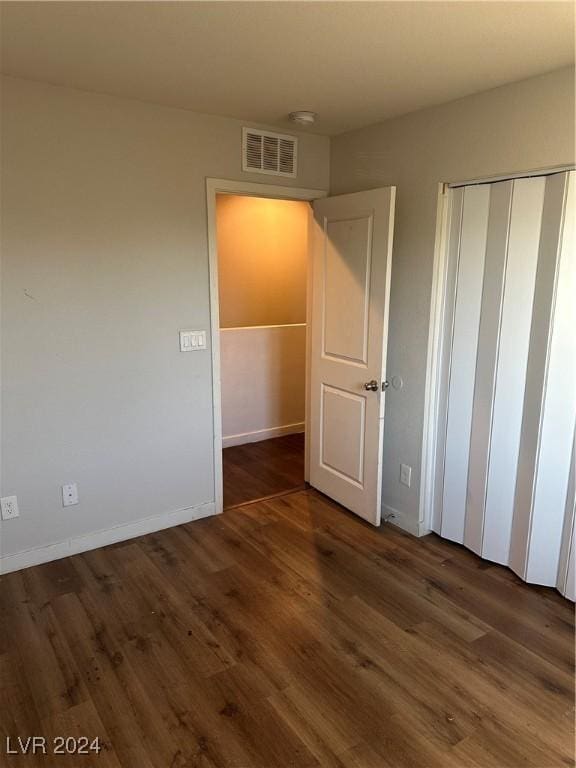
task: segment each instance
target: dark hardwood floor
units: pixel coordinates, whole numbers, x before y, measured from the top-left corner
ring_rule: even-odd
[[[273,496],[304,487],[304,433],[299,433],[223,449],[223,479],[224,505],[226,509],[248,502]]]
[[[235,509],[214,517],[0,578],[1,623],[0,646],[0,750],[7,736],[99,736],[105,747],[99,756],[2,756],[1,765],[146,768],[543,768],[573,765],[573,606],[553,591],[524,585],[507,569],[485,563],[461,547],[432,536],[417,541],[388,525],[376,530],[311,490]]]

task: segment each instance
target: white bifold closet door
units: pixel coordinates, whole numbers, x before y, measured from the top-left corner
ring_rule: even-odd
[[[510,566],[525,581],[557,587],[574,599],[574,508],[573,447],[576,418],[576,264],[574,237],[575,184],[574,171],[543,176],[459,187],[450,191],[449,241],[440,402],[434,528],[441,536],[463,544],[485,559]]]

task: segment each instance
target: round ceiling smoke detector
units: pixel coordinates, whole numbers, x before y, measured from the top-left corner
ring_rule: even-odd
[[[294,111],[289,114],[289,119],[293,122],[301,125],[308,126],[312,125],[315,121],[317,116],[315,112],[309,111]]]

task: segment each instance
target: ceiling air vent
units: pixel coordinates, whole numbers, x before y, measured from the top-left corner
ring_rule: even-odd
[[[242,157],[243,161],[242,168],[246,171],[286,177],[296,177],[297,163],[297,139],[292,136],[267,132],[255,129],[243,128],[243,148]]]

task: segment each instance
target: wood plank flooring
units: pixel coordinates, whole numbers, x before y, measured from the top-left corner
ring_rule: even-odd
[[[508,570],[483,562],[468,551],[433,536],[418,541],[389,526],[375,530],[310,489],[50,564],[3,576],[0,581],[0,765],[119,768],[544,768],[573,765],[573,701],[574,626],[572,605],[553,591],[524,585]],[[98,756],[5,756],[5,736],[98,736],[105,747]]]
[[[255,500],[280,494],[304,487],[304,433],[299,433],[223,449],[223,483],[224,505],[226,509]]]

